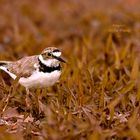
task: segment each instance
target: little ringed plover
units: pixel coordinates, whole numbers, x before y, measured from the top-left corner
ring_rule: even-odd
[[[19,81],[18,82],[27,89],[34,88],[42,88],[51,86],[57,82],[60,77],[61,73],[61,67],[60,62],[66,62],[60,57],[61,55],[61,51],[58,49],[54,47],[48,47],[42,51],[40,55],[36,55],[24,57],[19,60],[15,61],[0,61],[0,69],[4,71],[8,74],[14,79],[15,79],[18,77],[19,77]]]

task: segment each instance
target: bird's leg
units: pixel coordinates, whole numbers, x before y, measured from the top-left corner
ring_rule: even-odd
[[[30,106],[30,99],[29,95],[30,97],[30,92],[28,88],[26,88],[26,100],[25,98],[27,108],[31,107]]]
[[[37,91],[37,98],[38,106],[39,114],[43,111],[42,106],[43,108],[43,105],[41,101],[42,96],[41,95],[41,91],[43,90],[39,89]]]

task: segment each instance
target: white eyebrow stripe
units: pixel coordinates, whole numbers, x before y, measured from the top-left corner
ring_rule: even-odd
[[[61,56],[61,52],[53,52],[52,54],[57,57],[60,57]]]

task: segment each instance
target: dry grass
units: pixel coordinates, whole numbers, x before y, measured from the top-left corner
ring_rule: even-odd
[[[25,101],[26,94],[25,89],[9,78],[5,73],[1,72],[0,85],[0,140],[33,139],[44,140],[46,139],[51,140],[68,140],[73,139],[82,140],[86,139],[90,140],[131,139],[140,139],[140,122],[139,118],[140,108],[140,72],[139,65],[140,39],[139,41],[140,31],[140,16],[136,12],[134,13],[121,7],[115,7],[112,13],[109,10],[105,12],[92,9],[93,3],[89,0],[86,4],[83,0],[79,3],[69,0],[67,3],[63,1],[61,2],[54,1],[50,2],[44,0],[40,1],[26,0],[20,3],[16,0],[12,3],[4,0],[0,2],[0,53],[0,60],[15,60],[27,55],[37,54],[44,48],[51,45],[58,47],[62,50],[63,54],[67,60],[67,64],[63,66],[63,72],[59,83],[47,89],[35,90],[31,91],[33,96],[29,97],[31,106],[27,109]]]

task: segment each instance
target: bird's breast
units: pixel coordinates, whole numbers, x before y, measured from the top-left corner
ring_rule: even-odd
[[[38,71],[34,72],[30,77],[25,78],[21,77],[19,81],[20,84],[27,88],[35,88],[33,87],[38,88],[48,87],[51,86],[57,82],[61,74],[61,71],[55,70],[57,71],[54,71],[50,73],[46,73]]]

